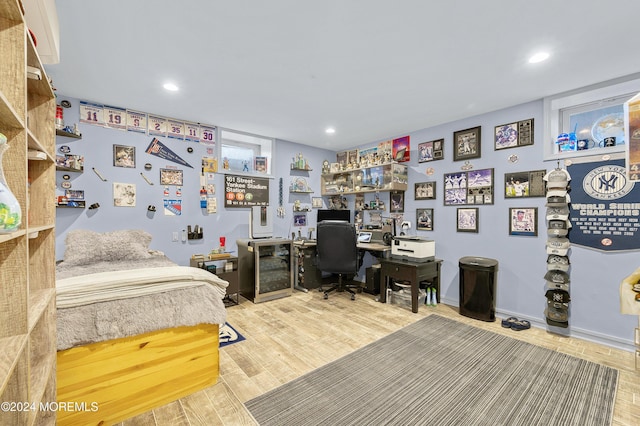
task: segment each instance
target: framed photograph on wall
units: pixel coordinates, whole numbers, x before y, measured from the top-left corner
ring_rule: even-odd
[[[527,171],[511,173],[505,173],[505,198],[545,197],[545,186],[544,177],[546,173],[546,170],[535,170],[533,171]]]
[[[136,147],[130,146],[119,145],[113,144],[113,164],[115,167],[134,168],[136,167],[135,148]]]
[[[415,183],[414,196],[414,200],[419,200],[436,199],[436,181],[431,181],[429,182],[425,182]]]
[[[312,208],[322,208],[323,204],[323,201],[322,197],[312,197]]]
[[[478,233],[478,222],[479,208],[457,208],[457,232],[469,232]]]
[[[444,186],[445,190],[444,205],[472,205],[493,204],[494,200],[494,168],[482,169],[452,173],[444,174]]]
[[[421,209],[416,209],[416,229],[419,230],[429,231],[433,231],[434,209],[432,208],[425,208]]]
[[[294,222],[294,226],[300,227],[301,226],[306,226],[307,222],[307,218],[306,213],[297,213],[293,215]]]
[[[425,142],[418,144],[418,162],[420,163],[444,159],[443,151],[444,139],[439,139],[433,141]]]
[[[160,168],[160,185],[168,185],[183,186],[183,170],[171,169],[166,169]]]
[[[358,167],[359,154],[358,156],[359,151],[356,149],[352,150],[347,151],[347,164],[352,168]]]
[[[533,135],[533,128],[534,118],[496,126],[494,130],[494,150],[518,147],[519,146],[532,145],[534,140]]]
[[[454,155],[453,160],[456,161],[464,160],[481,157],[481,126],[471,128],[454,132],[453,137],[453,141]]]
[[[509,209],[509,235],[533,236],[537,236],[537,207],[513,207]]]
[[[336,161],[339,165],[339,168],[343,170],[347,168],[348,162],[348,155],[347,151],[341,151],[343,152],[338,152],[336,155]]]
[[[390,213],[404,213],[404,191],[397,191],[393,190],[395,191],[390,191]]]

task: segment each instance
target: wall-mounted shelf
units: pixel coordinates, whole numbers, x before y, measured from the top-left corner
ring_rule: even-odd
[[[76,208],[83,209],[87,206],[85,201],[69,201],[68,204],[60,204],[56,205],[56,208]]]
[[[66,137],[78,139],[82,139],[82,134],[78,135],[74,133],[65,131],[60,129],[56,129],[56,135]]]
[[[56,166],[56,170],[59,171],[64,171],[71,172],[82,173],[84,172],[84,168],[79,169]]]

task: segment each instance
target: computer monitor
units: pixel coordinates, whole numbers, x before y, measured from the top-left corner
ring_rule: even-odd
[[[338,220],[342,221],[351,222],[351,210],[323,209],[317,210],[317,221],[318,223],[324,220]]]

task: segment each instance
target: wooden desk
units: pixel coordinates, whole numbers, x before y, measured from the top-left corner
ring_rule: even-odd
[[[440,301],[440,271],[442,260],[438,259],[428,262],[417,262],[390,258],[386,259],[380,259],[381,267],[381,281],[384,285],[380,292],[380,301],[386,304],[386,290],[389,284],[389,280],[393,278],[397,280],[409,281],[411,284],[412,306],[412,313],[418,313],[418,303],[419,283],[423,281],[430,281],[435,285],[438,304]]]
[[[391,250],[391,246],[380,243],[372,242],[370,243],[357,243],[358,250],[363,251],[369,251],[373,255],[377,257],[389,257]]]

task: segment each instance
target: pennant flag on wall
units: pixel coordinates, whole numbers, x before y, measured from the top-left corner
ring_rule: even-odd
[[[157,156],[164,159],[192,168],[194,168],[162,143],[157,138],[153,138],[150,144],[145,151],[146,153]]]

